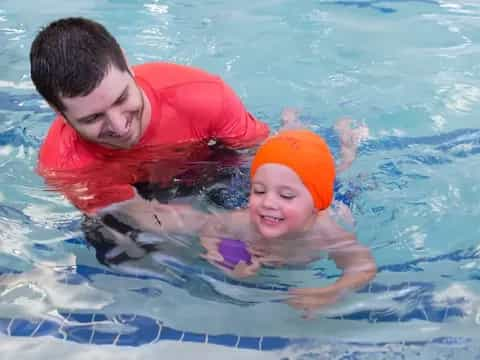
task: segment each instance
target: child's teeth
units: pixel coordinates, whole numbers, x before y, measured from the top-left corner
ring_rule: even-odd
[[[278,222],[280,219],[276,217],[266,216],[264,216],[264,218],[269,220]]]

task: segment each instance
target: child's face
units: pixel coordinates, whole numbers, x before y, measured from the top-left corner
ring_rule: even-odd
[[[283,236],[293,232],[301,231],[311,224],[317,213],[314,204],[312,196],[299,177],[295,172],[286,166],[278,164],[270,164],[265,164],[258,168],[252,180],[249,203],[250,218],[253,224],[261,235],[265,238],[275,238]]]

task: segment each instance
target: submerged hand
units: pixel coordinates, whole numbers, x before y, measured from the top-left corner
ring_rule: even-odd
[[[252,256],[249,264],[242,260],[237,263],[233,269],[230,268],[222,264],[226,261],[223,256],[219,250],[220,238],[203,236],[201,239],[201,243],[207,252],[204,254],[199,255],[210,263],[230,276],[236,278],[242,278],[249,277],[255,275],[262,265],[256,257]]]
[[[233,277],[238,278],[244,278],[248,277],[253,276],[257,273],[260,268],[261,264],[260,263],[256,258],[252,257],[251,259],[251,263],[249,264],[242,260],[234,267],[233,271],[229,274]]]
[[[289,305],[296,309],[304,311],[303,318],[310,319],[314,317],[315,310],[336,303],[340,299],[341,295],[337,290],[333,290],[328,288],[300,288],[292,289],[288,292],[290,296],[287,302]]]
[[[219,250],[219,246],[221,239],[216,237],[202,236],[200,239],[201,244],[207,252],[204,254],[200,254],[200,256],[212,264],[217,266],[217,262],[222,262],[225,260]]]

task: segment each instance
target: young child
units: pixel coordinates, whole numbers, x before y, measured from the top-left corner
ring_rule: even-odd
[[[288,302],[293,307],[309,311],[334,302],[346,291],[358,288],[364,285],[376,275],[376,268],[374,260],[368,248],[358,243],[354,234],[345,230],[333,219],[330,208],[332,202],[335,176],[335,164],[328,147],[321,137],[308,130],[287,130],[267,140],[259,149],[252,163],[251,170],[251,189],[248,209],[215,215],[203,229],[202,242],[207,251],[204,258],[233,277],[245,277],[254,275],[262,265],[278,267],[283,265],[307,263],[320,258],[322,253],[326,253],[344,273],[335,283],[323,288],[308,288],[291,290]],[[230,265],[222,254],[220,247],[224,238],[243,240],[251,257]]]
[[[106,212],[118,216],[126,212],[132,218],[123,220],[146,232],[161,234],[171,233],[200,234],[202,244],[207,251],[203,256],[212,264],[233,277],[246,277],[255,275],[262,265],[277,267],[290,264],[304,264],[320,258],[326,253],[344,273],[335,283],[323,288],[291,289],[288,303],[293,307],[309,311],[337,301],[344,292],[361,287],[375,276],[376,268],[374,260],[368,248],[358,243],[355,235],[345,230],[336,223],[330,208],[333,196],[334,182],[336,174],[334,160],[327,145],[321,137],[310,131],[292,126],[295,121],[285,121],[284,113],[284,122],[289,124],[290,129],[268,139],[259,149],[251,165],[251,188],[248,209],[231,212],[222,212],[214,214],[201,213],[186,205],[161,204],[153,200],[148,209],[137,210],[135,201],[128,201],[118,205]],[[340,120],[336,125],[342,147],[338,171],[346,169],[354,159],[357,145],[363,129],[351,130],[349,120]],[[125,237],[113,228],[109,230],[113,236],[116,247],[107,254],[107,259],[125,251],[130,257],[142,257],[146,252],[145,243],[139,236]],[[241,247],[236,250],[244,255],[244,260],[232,264],[222,253],[222,245],[226,237]],[[296,119],[293,113],[290,119]]]

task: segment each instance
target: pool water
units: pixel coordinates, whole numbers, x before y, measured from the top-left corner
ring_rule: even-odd
[[[3,0],[0,4],[0,277],[0,332],[2,353],[19,358],[55,357],[78,358],[87,351],[99,357],[158,357],[155,351],[187,358],[282,358],[286,359],[435,358],[479,358],[480,311],[479,174],[480,130],[477,123],[480,112],[480,3],[473,0],[341,0],[319,1],[267,0],[255,2],[221,1],[121,1],[93,0],[77,2]],[[28,52],[35,33],[50,20],[69,15],[90,17],[101,22],[117,37],[132,63],[161,60],[201,67],[224,78],[242,98],[249,110],[278,130],[283,106],[300,108],[302,121],[321,134],[331,134],[331,128],[337,118],[347,115],[369,126],[371,137],[360,147],[358,159],[339,180],[338,195],[354,194],[350,205],[356,220],[355,232],[362,243],[370,247],[380,270],[372,283],[339,303],[321,311],[315,319],[307,321],[281,301],[289,285],[328,284],[339,274],[332,264],[322,261],[303,269],[265,270],[257,280],[231,281],[207,264],[186,263],[160,253],[151,254],[147,260],[109,268],[99,264],[80,231],[81,214],[58,194],[47,189],[34,171],[39,147],[54,115],[36,93],[29,78]],[[328,138],[334,148],[336,139]]]

